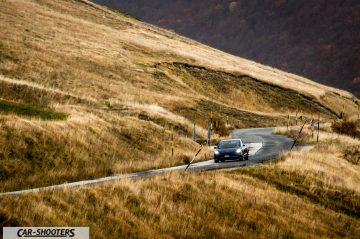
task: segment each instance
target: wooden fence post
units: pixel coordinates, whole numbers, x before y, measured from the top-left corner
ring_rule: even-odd
[[[201,151],[203,149],[203,145],[201,145],[201,147],[197,152],[193,158],[189,163],[185,169],[185,171],[186,171],[195,159]]]
[[[289,130],[290,118],[290,112],[288,109],[287,123],[287,132]]]
[[[320,112],[318,115],[318,119],[317,132],[317,144],[319,141],[319,137],[320,123]]]
[[[172,126],[171,135],[171,158],[173,161],[174,155],[174,131]]]
[[[307,122],[306,123],[306,119],[300,130],[298,134],[298,135],[294,141],[292,146],[291,149],[292,150],[295,145],[296,145],[297,141],[301,134],[303,129],[305,126]]]

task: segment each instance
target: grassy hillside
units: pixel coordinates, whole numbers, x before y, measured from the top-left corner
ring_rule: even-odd
[[[349,90],[360,98],[360,35],[356,33],[360,26],[360,2],[356,0],[342,1],[318,1],[314,0],[300,1],[268,0],[199,0],[195,1],[133,0],[90,0],[97,3],[120,10],[160,27],[171,30],[226,52],[307,77],[317,82]]]
[[[323,120],[334,120],[342,110],[349,116],[355,114],[358,106],[352,94],[314,83],[309,80],[223,53],[177,35],[140,22],[128,16],[79,0],[48,1],[44,0],[5,0],[0,3],[0,192],[16,190],[180,164],[190,159],[200,146],[192,140],[192,126],[196,121],[198,141],[205,139],[208,118],[212,115],[223,122],[228,115],[230,128],[277,126],[286,124],[288,109],[294,114],[297,109],[309,116],[320,113]],[[321,133],[321,143],[309,152],[284,153],[278,161],[263,167],[224,172],[190,173],[176,173],[139,181],[125,181],[87,188],[24,195],[16,197],[0,196],[0,228],[6,226],[90,226],[91,238],[207,238],[211,237],[232,238],[358,238],[360,234],[359,209],[360,185],[358,157],[359,140],[331,133],[330,128]],[[204,160],[209,153],[204,151],[198,160]],[[176,153],[171,157],[172,138]],[[306,141],[311,143],[315,139],[307,137]],[[305,135],[310,134],[306,128]]]
[[[21,106],[26,105],[58,114],[55,121],[31,117],[11,111],[0,111],[0,191],[7,191],[104,176],[113,174],[181,164],[190,158],[200,146],[191,139],[193,122],[197,125],[197,139],[204,139],[210,113],[224,121],[228,115],[230,124],[234,128],[285,125],[287,111],[301,110],[308,115],[320,112],[324,118],[332,119],[342,110],[351,115],[358,107],[350,93],[317,84],[309,80],[221,52],[175,34],[143,23],[125,15],[99,7],[86,1],[74,0],[49,1],[45,0],[5,0],[0,2],[0,97],[2,101]],[[171,134],[174,134],[175,156],[170,157]],[[202,154],[199,159],[205,159],[206,154]]]
[[[1,197],[0,202],[0,226],[15,225],[41,226],[46,225],[69,226],[90,226],[91,238],[248,238],[358,238],[360,234],[360,191],[359,162],[349,161],[346,153],[349,148],[360,147],[360,141],[352,138],[331,133],[321,132],[321,142],[310,151],[295,152],[283,154],[278,161],[264,166],[224,172],[188,173],[175,173],[138,181],[125,181],[87,188],[24,195],[16,197]],[[304,135],[310,135],[310,131],[306,130]],[[360,157],[358,152],[354,157]]]

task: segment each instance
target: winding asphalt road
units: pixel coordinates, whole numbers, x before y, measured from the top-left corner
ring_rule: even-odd
[[[278,156],[280,152],[290,149],[293,142],[294,141],[284,136],[272,134],[272,128],[257,128],[253,129],[247,129],[235,130],[233,133],[233,138],[241,138],[244,143],[249,147],[249,161],[231,161],[220,163],[214,163],[214,160],[210,160],[192,164],[188,169],[188,171],[204,171],[226,169],[251,166],[260,164],[266,161],[274,159]],[[140,179],[168,172],[184,171],[187,165],[182,165],[182,166],[153,170],[136,173],[124,174],[101,178],[100,179],[88,180],[78,182],[68,183],[46,187],[12,192],[0,193],[0,196],[5,195],[18,195],[27,193],[62,189],[67,188],[73,188],[94,185],[116,180],[129,179]]]
[[[233,138],[238,138],[242,139],[243,143],[247,145],[250,149],[248,161],[229,161],[222,163],[216,163],[212,160],[207,161],[194,164],[190,166],[188,170],[193,171],[198,170],[202,171],[234,168],[255,165],[274,159],[278,156],[280,152],[290,149],[293,143],[293,140],[281,135],[272,135],[273,128],[256,128],[254,129],[245,129],[237,130],[233,131]]]

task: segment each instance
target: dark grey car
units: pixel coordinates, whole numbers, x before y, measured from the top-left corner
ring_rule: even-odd
[[[249,150],[245,144],[244,145],[241,139],[230,139],[228,140],[222,140],[217,147],[215,147],[214,155],[214,159],[215,163],[218,163],[219,161],[223,162],[226,160],[248,160],[249,156]]]

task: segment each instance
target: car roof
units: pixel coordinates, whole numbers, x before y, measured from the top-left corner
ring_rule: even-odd
[[[225,140],[221,140],[220,142],[229,141],[243,141],[240,139],[223,139]]]

